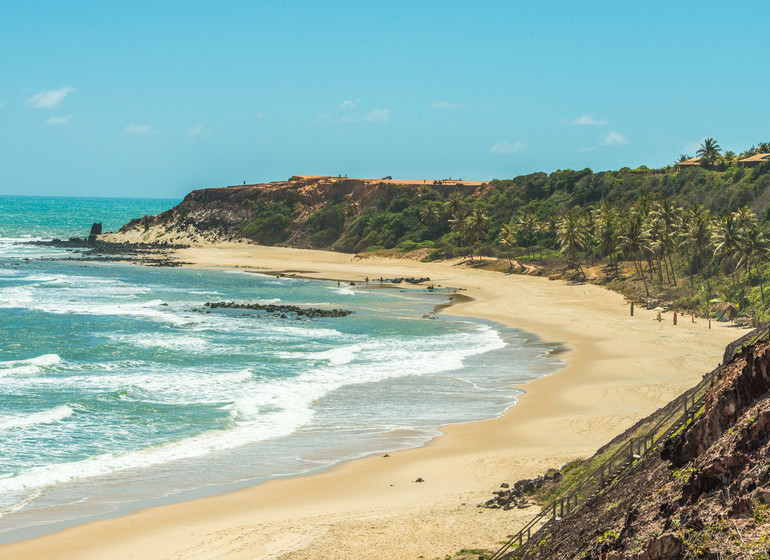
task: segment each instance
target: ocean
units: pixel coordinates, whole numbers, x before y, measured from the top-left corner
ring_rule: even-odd
[[[94,518],[117,515],[150,505],[216,493],[273,478],[323,470],[345,460],[425,444],[445,425],[500,416],[522,392],[509,387],[562,367],[554,348],[521,331],[471,319],[452,319],[432,313],[436,306],[448,302],[449,292],[338,285],[334,282],[281,278],[239,271],[149,267],[81,260],[79,251],[34,245],[29,241],[87,235],[92,222],[102,222],[105,231],[115,231],[129,219],[170,209],[178,200],[139,199],[0,197],[0,542],[9,542]],[[345,317],[287,317],[246,309],[210,309],[203,304],[223,301],[286,304],[353,311]]]

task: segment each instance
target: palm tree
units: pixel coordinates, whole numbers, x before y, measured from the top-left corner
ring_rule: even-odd
[[[441,213],[438,207],[435,203],[431,203],[422,207],[419,212],[421,220],[424,224],[430,228],[438,224],[441,219]]]
[[[709,137],[704,139],[696,153],[697,156],[701,157],[706,164],[713,165],[721,153],[721,149],[717,142],[714,138]]]
[[[735,219],[744,230],[748,230],[752,228],[757,226],[757,218],[753,211],[749,208],[747,206],[743,206],[734,213]]]
[[[614,266],[617,269],[617,262],[613,262],[613,258],[619,250],[620,245],[619,241],[618,220],[615,209],[609,204],[602,204],[599,208],[594,211],[594,221],[595,225],[594,232],[597,243],[603,256],[608,256],[610,269]]]
[[[758,227],[753,227],[745,233],[741,249],[741,259],[739,264],[743,264],[750,276],[752,264],[759,280],[763,305],[765,301],[763,283],[762,277],[759,273],[758,262],[767,259],[770,254],[770,241]]]
[[[530,256],[533,256],[532,248],[533,244],[534,236],[537,230],[537,219],[533,213],[525,212],[520,215],[517,220],[518,228],[521,237],[523,237],[526,241]]]
[[[462,195],[459,191],[455,191],[449,195],[444,203],[444,208],[448,216],[454,216],[465,212],[466,205],[463,199]]]
[[[703,278],[706,282],[708,291],[710,296],[711,290],[710,281],[707,272],[707,258],[711,249],[713,235],[712,218],[707,209],[694,215],[689,230],[689,239],[693,246],[697,258],[698,256],[698,266]]]
[[[665,227],[660,240],[664,254],[664,263],[666,254],[668,257],[667,274],[670,269],[670,275],[674,285],[677,286],[672,257],[676,252],[677,242],[679,235],[678,225],[680,222],[680,218],[682,209],[675,204],[671,199],[665,198],[656,203],[653,213],[661,219]]]
[[[740,279],[737,273],[741,249],[745,243],[743,238],[744,232],[737,217],[737,212],[723,216],[716,220],[713,237],[714,253],[715,258],[718,259],[729,272],[733,279],[733,283],[738,289],[741,294],[741,300],[743,291],[740,283]]]
[[[585,247],[586,237],[584,225],[582,220],[578,214],[570,209],[559,222],[557,232],[557,238],[561,246],[561,252],[568,252],[570,265],[577,269],[580,274],[586,276],[577,258],[577,252]]]
[[[489,225],[489,218],[485,212],[476,206],[466,218],[466,225],[469,235],[473,236],[477,252],[478,253],[480,238],[483,233],[485,233]],[[481,260],[480,254],[479,259]]]
[[[513,266],[511,254],[513,247],[515,247],[517,242],[516,238],[515,229],[509,224],[502,225],[499,235],[499,243],[508,249],[507,254],[509,262],[509,271],[513,269]],[[518,260],[519,259],[514,259],[523,271],[525,269]]]
[[[633,261],[638,274],[643,282],[647,296],[649,296],[649,292],[642,265],[642,257],[646,241],[646,234],[642,215],[637,213],[632,215],[624,221],[620,238],[619,238],[621,250]]]
[[[454,213],[448,221],[451,229],[459,234],[461,252],[463,248],[468,235],[468,231],[466,221],[466,215],[461,209],[458,212]]]

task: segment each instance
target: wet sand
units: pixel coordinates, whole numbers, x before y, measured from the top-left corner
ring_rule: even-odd
[[[429,276],[433,284],[458,288],[464,297],[441,313],[482,318],[533,333],[545,342],[563,344],[566,369],[520,386],[526,394],[501,418],[445,427],[444,434],[420,448],[351,461],[322,473],[270,481],[243,490],[145,510],[114,519],[91,522],[48,535],[0,547],[0,559],[255,559],[440,558],[464,548],[495,548],[535,513],[535,509],[503,511],[475,507],[503,483],[534,476],[578,457],[590,456],[598,447],[699,380],[701,376],[719,363],[725,345],[745,332],[730,325],[684,320],[674,327],[670,313],[664,313],[662,323],[655,320],[657,312],[637,308],[632,318],[624,297],[596,286],[476,270],[447,263],[421,263],[404,259],[356,258],[348,254],[234,244],[183,249],[177,257],[196,266],[238,268],[258,272],[363,282],[365,278]]]

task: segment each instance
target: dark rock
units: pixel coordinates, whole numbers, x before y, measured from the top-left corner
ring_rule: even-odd
[[[329,310],[316,308],[301,307],[293,305],[284,305],[249,303],[242,303],[225,301],[223,302],[205,302],[204,307],[211,309],[246,309],[258,311],[263,311],[267,313],[276,315],[281,318],[288,318],[290,314],[296,317],[318,318],[339,317],[344,317],[351,314],[353,311],[338,309],[333,309]]]

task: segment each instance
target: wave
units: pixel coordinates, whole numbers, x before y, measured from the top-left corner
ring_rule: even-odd
[[[343,295],[356,295],[356,293],[351,287],[347,287],[344,286],[340,287],[330,287],[329,289],[333,290],[336,294]]]
[[[343,365],[353,361],[363,348],[360,344],[353,344],[351,345],[334,348],[319,352],[278,352],[277,356],[284,359],[303,359],[311,361],[327,361],[331,364],[338,365]]]
[[[139,348],[160,348],[175,351],[200,352],[206,351],[210,349],[210,345],[206,339],[187,335],[178,336],[154,333],[148,333],[137,335],[107,335],[108,339],[118,342],[132,345]]]
[[[47,424],[58,422],[71,416],[75,412],[69,405],[61,405],[50,410],[33,413],[0,419],[0,431],[21,428],[28,428],[36,425]]]
[[[61,364],[62,358],[56,354],[45,354],[37,357],[23,360],[13,360],[0,362],[0,377],[15,375],[35,375],[42,372],[47,368]]]

